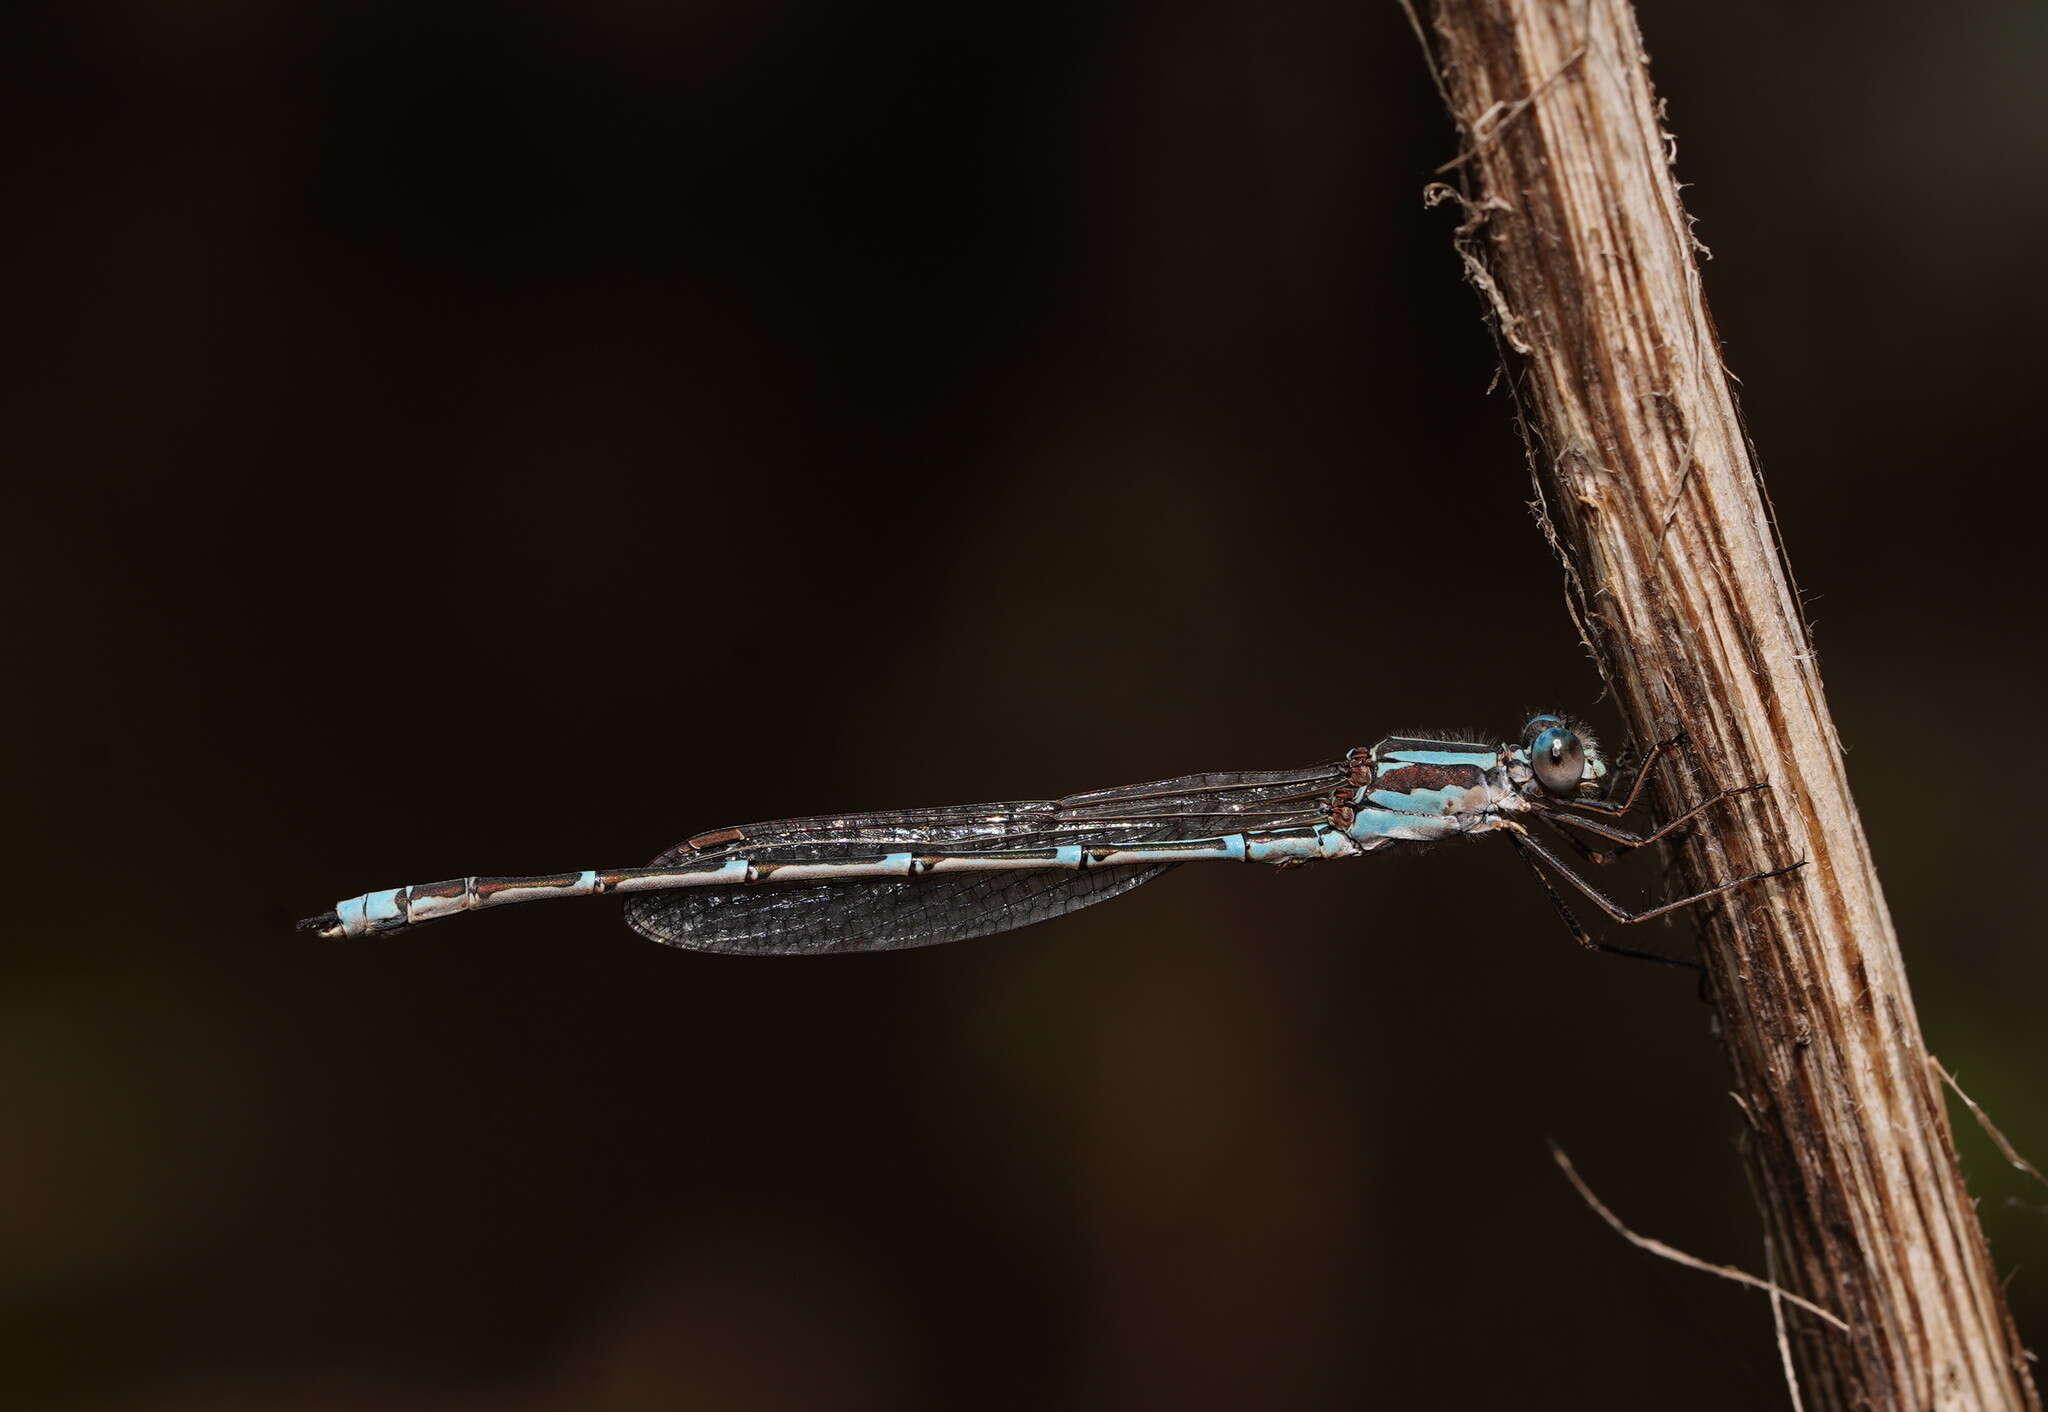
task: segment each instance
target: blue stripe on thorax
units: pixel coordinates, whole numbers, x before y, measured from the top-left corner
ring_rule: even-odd
[[[1454,836],[1470,825],[1473,816],[1457,814],[1426,814],[1384,809],[1362,809],[1357,811],[1345,831],[1360,847],[1368,847],[1378,840],[1430,841]]]
[[[1373,758],[1378,764],[1407,763],[1437,765],[1468,765],[1490,770],[1500,762],[1498,748],[1481,748],[1451,749],[1405,744],[1387,748],[1393,742],[1383,742],[1383,747],[1375,749]]]

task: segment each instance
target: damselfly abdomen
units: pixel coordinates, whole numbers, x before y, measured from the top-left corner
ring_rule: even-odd
[[[1289,866],[1470,835],[1504,833],[1534,863],[1563,877],[1619,922],[1640,921],[1802,865],[1798,863],[1750,874],[1650,909],[1632,912],[1602,895],[1535,836],[1530,825],[1571,826],[1621,849],[1652,843],[1715,802],[1765,785],[1722,790],[1652,832],[1636,834],[1599,819],[1632,810],[1651,765],[1674,741],[1653,748],[1623,799],[1611,799],[1613,777],[1589,735],[1555,715],[1530,720],[1519,743],[1494,744],[1393,736],[1331,762],[1299,769],[1200,774],[1047,800],[801,818],[723,829],[695,836],[645,867],[528,877],[470,877],[368,893],[299,924],[331,938],[370,935],[505,903],[625,893],[627,922],[651,940],[702,951],[774,956],[885,950],[966,939],[1029,925],[1123,894],[1184,862],[1229,861]],[[1560,909],[1580,941],[1593,944],[1559,900]]]

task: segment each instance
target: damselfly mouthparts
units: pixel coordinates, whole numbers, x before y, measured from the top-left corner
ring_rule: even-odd
[[[957,941],[1032,924],[1121,895],[1183,862],[1226,861],[1290,865],[1367,854],[1398,844],[1500,832],[1512,840],[1541,876],[1547,867],[1620,923],[1642,921],[1804,865],[1795,863],[1745,875],[1641,911],[1625,908],[1594,888],[1533,832],[1531,823],[1579,830],[1618,850],[1655,842],[1717,802],[1767,785],[1722,789],[1651,832],[1636,834],[1605,820],[1630,812],[1654,763],[1676,742],[1662,742],[1649,753],[1624,796],[1590,737],[1559,716],[1540,715],[1528,722],[1518,745],[1390,737],[1331,763],[1291,770],[1199,774],[1056,799],[792,819],[701,833],[644,867],[528,877],[470,877],[369,893],[299,925],[329,937],[363,936],[506,903],[621,893],[630,926],[652,940],[695,950],[760,955],[874,951]],[[1546,879],[1553,900],[1582,944],[1617,952],[1588,938]]]

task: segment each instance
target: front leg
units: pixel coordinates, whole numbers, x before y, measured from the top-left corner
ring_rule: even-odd
[[[1541,816],[1558,824],[1568,824],[1616,844],[1617,852],[1643,846],[1661,840],[1709,808],[1730,798],[1771,788],[1767,781],[1723,790],[1701,801],[1647,834],[1638,834],[1614,825],[1568,813],[1546,809]],[[1588,853],[1589,859],[1598,862],[1611,861],[1615,854]],[[1581,804],[1568,807],[1586,807]]]

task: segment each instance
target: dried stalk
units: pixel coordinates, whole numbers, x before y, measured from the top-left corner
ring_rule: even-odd
[[[1807,869],[1704,909],[1704,950],[1777,1280],[1849,1320],[1846,1334],[1789,1305],[1783,1309],[1806,1404],[1831,1409],[2039,1409],[2040,1405],[1955,1156],[1940,1090],[1928,1065],[1895,936],[1856,812],[1802,614],[1707,310],[1638,31],[1626,0],[1437,0],[1433,12],[1438,70],[1467,148],[1454,165],[1467,218],[1458,241],[1510,357],[1537,482],[1539,515],[1564,561],[1571,611],[1640,740],[1684,729],[1714,777],[1663,781],[1667,808],[1718,784],[1773,780],[1680,850],[1687,887],[1804,857]]]

